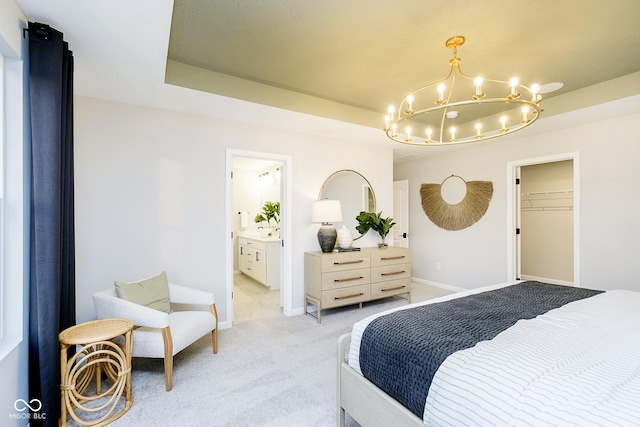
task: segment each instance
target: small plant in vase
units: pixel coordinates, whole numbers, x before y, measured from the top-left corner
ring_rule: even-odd
[[[364,235],[369,229],[376,231],[379,235],[381,239],[381,243],[378,244],[378,247],[383,248],[388,246],[385,240],[392,227],[396,224],[391,217],[384,218],[381,216],[382,212],[377,213],[361,211],[356,218],[358,222],[357,231]]]
[[[274,220],[276,227],[278,226],[280,218],[280,202],[276,202],[266,201],[262,208],[262,211],[255,216],[254,221],[256,223],[267,222],[269,228],[271,228],[271,220]]]

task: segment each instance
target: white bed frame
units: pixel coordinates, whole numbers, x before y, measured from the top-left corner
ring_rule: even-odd
[[[347,333],[340,336],[338,340],[338,386],[337,390],[338,412],[338,426],[345,427],[345,413],[348,412],[362,427],[386,427],[390,426],[399,427],[424,427],[424,422],[402,405],[364,377],[351,368],[346,362],[346,352],[350,342],[351,334]]]

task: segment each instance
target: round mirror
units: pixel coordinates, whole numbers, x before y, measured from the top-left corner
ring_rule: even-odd
[[[362,211],[375,212],[376,206],[375,196],[370,184],[366,178],[359,173],[352,170],[339,170],[328,177],[325,181],[320,190],[318,200],[328,199],[333,200],[340,200],[341,204],[343,221],[334,223],[335,228],[339,230],[343,225],[350,229],[355,239],[362,237],[356,229],[358,223],[356,219],[357,215]]]

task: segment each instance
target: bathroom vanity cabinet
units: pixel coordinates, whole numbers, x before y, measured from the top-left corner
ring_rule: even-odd
[[[280,285],[280,239],[273,237],[259,238],[261,237],[238,237],[238,266],[240,271],[248,276],[270,288],[272,290],[279,289]]]

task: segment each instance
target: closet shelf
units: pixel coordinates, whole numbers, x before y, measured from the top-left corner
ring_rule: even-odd
[[[539,211],[550,210],[573,210],[573,190],[557,190],[555,191],[546,191],[522,193],[521,196],[521,210],[526,211],[535,210]]]

